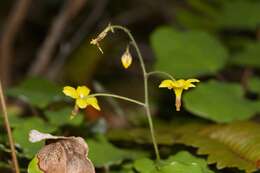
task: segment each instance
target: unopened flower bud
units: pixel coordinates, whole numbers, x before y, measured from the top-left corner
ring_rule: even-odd
[[[124,68],[127,69],[132,63],[132,57],[129,50],[129,47],[127,47],[126,51],[124,53],[121,58],[121,61]]]

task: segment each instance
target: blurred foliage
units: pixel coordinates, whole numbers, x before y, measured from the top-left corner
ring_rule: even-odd
[[[255,93],[259,95],[260,95],[260,78],[258,77],[254,77],[250,78],[250,79],[248,83],[250,85],[248,87],[250,91]]]
[[[257,43],[248,43],[243,51],[236,53],[234,56],[231,60],[233,63],[241,66],[252,67],[258,68],[260,67],[260,63],[259,59],[260,55],[260,42],[255,42]]]
[[[11,89],[9,89],[7,94],[10,96],[17,97],[26,102],[27,102],[33,106],[35,106],[41,108],[47,107],[49,103],[59,100],[62,96],[60,92],[60,87],[49,81],[44,79],[38,78],[34,77],[36,78],[31,78],[27,80],[24,80],[22,83],[15,87]]]
[[[248,99],[244,98],[244,92],[241,85],[233,83],[229,83],[214,81],[208,81],[210,82],[205,82],[199,85],[196,89],[186,93],[184,98],[185,108],[189,111],[196,115],[200,116],[204,118],[218,122],[231,122],[237,120],[245,120],[255,115],[256,111],[253,105],[254,102]]]
[[[138,158],[143,157],[147,155],[145,152],[141,151],[132,150],[120,149],[114,146],[105,139],[104,136],[100,136],[96,139],[88,139],[87,142],[90,149],[88,157],[90,158],[95,166],[98,167],[110,166],[114,164],[119,164],[124,160],[129,159],[133,160]]]
[[[200,123],[173,123],[161,124],[156,130],[156,136],[158,136],[159,142],[161,145],[166,145],[171,146],[174,144],[183,144],[194,147],[198,149],[197,153],[200,155],[208,155],[207,160],[208,164],[217,164],[217,169],[222,169],[228,167],[235,167],[241,170],[245,170],[248,172],[255,172],[259,167],[259,143],[260,137],[259,135],[260,127],[257,123],[244,121],[246,122],[236,122],[225,125],[220,125]],[[114,141],[128,142],[133,141],[144,144],[151,143],[151,140],[146,138],[145,135],[149,133],[148,129],[135,129],[129,130],[120,129],[109,131],[108,138]],[[160,138],[168,139],[168,141],[161,143]]]
[[[204,32],[200,31],[189,31],[183,32],[175,30],[170,27],[162,27],[155,30],[151,37],[151,42],[157,58],[156,69],[167,72],[171,73],[174,77],[179,78],[196,77],[202,75],[212,75],[218,72],[225,65],[227,58],[227,51],[221,44],[221,43],[212,36]]]

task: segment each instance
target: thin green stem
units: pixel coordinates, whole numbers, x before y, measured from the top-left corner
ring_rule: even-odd
[[[111,30],[117,29],[122,30],[128,35],[131,41],[131,43],[135,49],[137,53],[138,59],[139,59],[143,74],[144,86],[144,95],[145,109],[148,120],[149,125],[154,148],[157,160],[160,161],[160,156],[158,147],[157,142],[155,136],[154,128],[152,119],[150,109],[149,101],[148,84],[148,78],[146,69],[145,65],[144,60],[141,53],[139,48],[134,38],[131,33],[127,28],[117,25],[111,25]]]
[[[100,96],[107,97],[111,97],[116,98],[127,101],[137,104],[141,106],[146,106],[145,103],[143,103],[134,99],[133,99],[126,97],[114,94],[102,93],[94,93],[96,94],[92,94],[87,97],[92,97],[90,96],[96,97]]]
[[[152,72],[148,72],[147,75],[148,77],[152,75],[162,75],[166,76],[172,80],[175,81],[175,78],[171,77],[173,76],[169,74],[169,73],[161,71],[150,71]]]
[[[16,173],[20,173],[20,171],[18,161],[17,159],[15,147],[12,135],[12,130],[11,132],[10,124],[8,119],[8,115],[7,111],[6,104],[4,96],[4,94],[1,81],[0,82],[0,97],[2,110],[4,119],[4,123],[6,128],[9,142],[11,150],[13,165],[14,163],[14,168]]]

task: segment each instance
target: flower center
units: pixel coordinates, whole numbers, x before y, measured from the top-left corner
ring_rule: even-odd
[[[84,98],[84,94],[80,94],[80,96],[79,94],[80,98],[84,99],[82,98]]]

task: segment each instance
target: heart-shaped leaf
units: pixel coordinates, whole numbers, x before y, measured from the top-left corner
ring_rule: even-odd
[[[193,77],[201,75],[210,75],[214,74],[224,67],[226,63],[227,57],[227,53],[226,49],[222,46],[220,42],[212,36],[204,32],[200,31],[188,31],[184,32],[178,31],[170,27],[161,27],[154,31],[151,37],[151,43],[157,59],[156,65],[156,69],[164,71],[171,73],[174,77],[178,78],[182,78]]]
[[[253,116],[256,111],[252,101],[249,100],[243,97],[244,94],[242,88],[239,84],[233,84],[215,81],[210,81],[208,82],[202,83],[195,89],[185,94],[184,99],[184,105],[187,110],[198,116],[211,120],[218,122],[229,122],[237,120],[244,120],[249,118]]]

